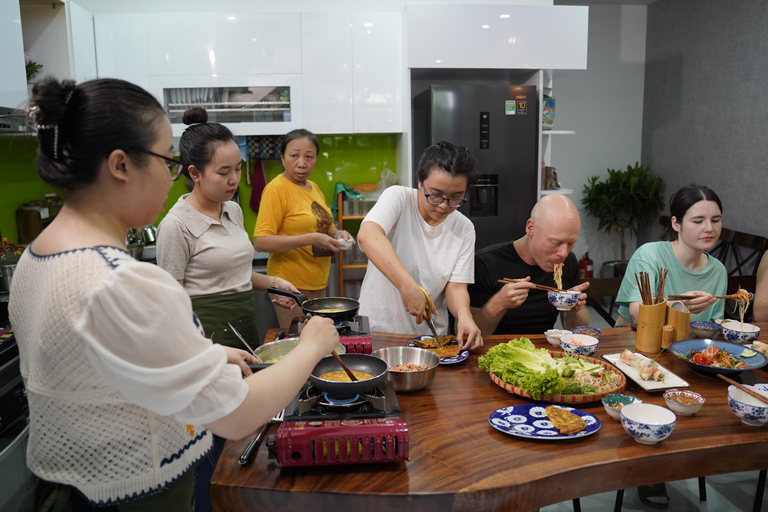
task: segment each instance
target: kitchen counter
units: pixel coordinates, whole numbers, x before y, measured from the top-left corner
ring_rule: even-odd
[[[280,468],[269,458],[264,444],[250,465],[241,467],[236,460],[252,436],[227,444],[213,476],[211,494],[215,510],[294,510],[317,511],[340,510],[451,510],[455,511],[504,510],[526,511],[588,495],[656,483],[724,473],[765,469],[768,465],[768,429],[745,426],[729,409],[726,394],[727,384],[718,379],[703,377],[692,372],[686,363],[666,353],[659,357],[659,363],[690,383],[690,389],[701,393],[708,401],[693,417],[679,417],[671,437],[651,447],[639,444],[625,432],[619,421],[609,418],[600,401],[576,406],[595,415],[603,424],[597,433],[579,439],[555,441],[525,439],[506,435],[490,426],[487,416],[496,409],[533,402],[502,390],[477,365],[478,358],[491,346],[509,340],[511,336],[487,336],[485,345],[460,364],[440,367],[429,387],[416,393],[398,393],[402,415],[409,427],[410,460],[404,462],[291,468]],[[628,327],[603,330],[597,356],[634,348],[635,332]],[[374,349],[405,344],[411,336],[372,333]],[[628,393],[637,395],[645,402],[665,406],[661,392],[647,393],[628,380]],[[767,382],[768,374],[762,369],[742,374],[743,383]],[[553,348],[542,335],[529,336],[538,347]],[[760,340],[766,342],[768,323],[763,323]],[[269,330],[264,339],[273,340],[277,330]]]

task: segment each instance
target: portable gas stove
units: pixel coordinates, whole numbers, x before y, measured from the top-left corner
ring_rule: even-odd
[[[372,340],[370,334],[369,321],[368,317],[359,315],[352,321],[342,321],[336,322],[335,326],[340,336],[340,342],[345,348],[347,353],[353,353],[372,354]],[[306,322],[293,322],[297,325],[291,325],[289,332],[299,334],[303,328]]]
[[[409,454],[408,427],[400,414],[400,409],[392,382],[387,381],[369,394],[363,394],[346,400],[336,400],[308,383],[286,409],[284,420],[275,435],[270,435],[267,441],[270,458],[276,459],[280,467],[350,464],[408,460]]]

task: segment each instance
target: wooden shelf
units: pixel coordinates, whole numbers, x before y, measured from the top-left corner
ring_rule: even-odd
[[[367,263],[365,264],[347,264],[341,265],[341,268],[348,269],[366,269],[367,267]]]
[[[340,214],[339,219],[340,221],[345,220],[361,220],[365,218],[365,215],[352,215],[354,216],[345,215],[341,216]],[[341,207],[340,210],[341,212]]]
[[[345,278],[344,274],[345,270],[362,269],[367,269],[367,263],[357,264],[344,264],[345,256],[344,251],[338,251],[339,279],[339,296],[345,296],[345,288],[344,284]],[[344,221],[359,221],[364,219],[366,215],[345,215],[344,210],[345,204],[343,191],[337,195],[338,213],[338,230],[344,229]],[[354,185],[353,188],[360,191],[369,191],[377,189],[375,184],[361,184],[359,185]]]
[[[542,130],[542,135],[571,135],[575,134],[575,130],[545,130],[547,131]]]

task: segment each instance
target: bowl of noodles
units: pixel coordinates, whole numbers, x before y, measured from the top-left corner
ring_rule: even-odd
[[[723,336],[730,342],[743,344],[753,342],[760,335],[761,328],[753,324],[727,320],[721,324]]]

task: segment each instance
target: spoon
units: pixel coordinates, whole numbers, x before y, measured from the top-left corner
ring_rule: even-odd
[[[232,331],[238,338],[248,349],[251,353],[256,359],[258,364],[264,364],[263,362],[240,333],[233,327],[231,323],[227,324]]]
[[[341,366],[344,371],[345,371],[352,381],[359,381],[353,373],[342,360],[335,350],[333,352],[332,350],[332,355]]]

